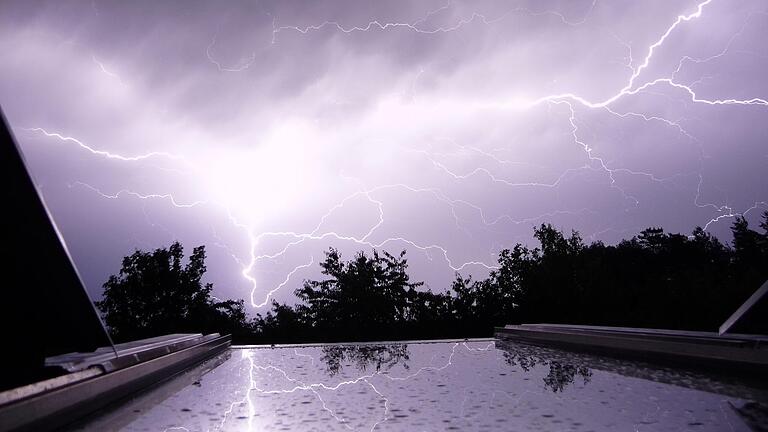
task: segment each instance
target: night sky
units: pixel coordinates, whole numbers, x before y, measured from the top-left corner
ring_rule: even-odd
[[[349,258],[360,249],[408,250],[411,277],[440,292],[447,289],[456,272],[484,278],[500,250],[521,242],[534,246],[532,228],[546,221],[567,231],[577,229],[587,241],[616,242],[652,225],[687,234],[698,224],[727,242],[734,215],[744,214],[754,225],[768,205],[768,8],[766,1],[419,1],[169,2],[1,2],[0,11],[0,102],[93,298],[101,296],[101,283],[119,270],[121,258],[138,248],[148,250],[179,240],[188,248],[207,245],[209,274],[218,298],[245,298],[254,313],[271,298],[289,302],[303,279],[317,277],[324,250],[333,245]]]

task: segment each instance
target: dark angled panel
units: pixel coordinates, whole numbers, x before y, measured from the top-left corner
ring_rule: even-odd
[[[10,131],[8,124],[0,109],[0,191],[2,236],[0,240],[0,321],[2,325],[2,368],[0,372],[0,389],[26,383],[46,375],[42,369],[44,357],[74,351],[91,351],[100,346],[110,346],[109,336],[104,329],[60,236],[28,172],[21,153]]]
[[[720,334],[729,333],[739,333],[768,335],[768,280],[738,308],[720,327]]]

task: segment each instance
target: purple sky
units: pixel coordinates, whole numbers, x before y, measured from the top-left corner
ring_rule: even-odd
[[[699,224],[728,242],[733,215],[743,213],[754,223],[768,206],[768,5],[763,1],[434,1],[232,2],[224,6],[210,2],[3,2],[0,6],[0,101],[94,299],[108,275],[118,271],[121,258],[137,248],[148,250],[179,240],[187,247],[207,245],[209,276],[218,297],[244,298],[255,307],[272,298],[289,302],[302,279],[318,277],[318,263],[331,245],[347,256],[374,246],[394,252],[407,248],[413,277],[439,292],[447,288],[456,271],[483,277],[500,249],[522,242],[532,244],[532,228],[543,222],[580,231],[586,239],[614,243],[652,225],[687,234]]]

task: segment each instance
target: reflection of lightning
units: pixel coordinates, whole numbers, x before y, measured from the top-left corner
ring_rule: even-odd
[[[244,350],[242,353],[242,358],[247,360],[249,364],[248,385],[243,398],[235,401],[231,403],[227,410],[224,411],[221,421],[214,430],[221,430],[228,417],[234,410],[236,406],[245,404],[247,403],[249,412],[248,419],[249,425],[248,430],[252,430],[252,420],[256,411],[250,398],[250,393],[252,389],[253,377],[252,370],[253,372],[254,364],[252,357],[249,352]]]
[[[311,365],[314,366],[315,362],[315,360],[313,356],[306,354],[300,353],[297,348],[294,348],[294,354],[298,357],[309,358],[311,362]]]
[[[321,392],[336,392],[348,387],[362,385],[372,390],[383,404],[383,412],[380,418],[373,423],[370,430],[375,430],[389,419],[390,407],[390,402],[383,390],[377,385],[375,380],[388,380],[394,382],[403,382],[411,380],[418,376],[429,373],[439,373],[454,365],[455,358],[461,348],[469,355],[485,353],[491,351],[495,345],[493,341],[484,346],[472,347],[466,343],[455,342],[451,346],[450,352],[441,364],[424,366],[414,372],[399,376],[392,376],[391,371],[379,370],[333,383],[317,382],[309,383],[293,377],[283,369],[272,364],[257,364],[254,358],[254,350],[243,350],[243,357],[248,360],[248,369],[251,379],[244,399],[233,402],[226,413],[230,413],[236,405],[242,404],[247,400],[251,418],[255,412],[251,399],[253,391],[263,395],[273,395],[292,394],[302,392],[309,392],[313,394],[320,404],[321,408],[341,425],[348,429],[352,430],[348,420],[332,409],[324,399]],[[266,378],[271,377],[274,373],[286,382],[287,386],[276,385],[272,388],[261,387],[257,382],[257,377],[267,374]],[[312,357],[305,354],[301,356],[295,348],[294,353],[303,357]],[[223,420],[219,428],[223,427]]]
[[[478,352],[487,351],[493,348],[495,348],[495,343],[493,342],[488,343],[484,348],[473,348],[468,345],[467,342],[463,342],[462,345],[463,346],[469,351],[474,351]]]
[[[39,132],[48,137],[54,137],[62,141],[74,143],[93,154],[105,157],[109,159],[114,159],[124,161],[137,161],[155,157],[165,157],[173,159],[181,159],[181,157],[165,152],[152,152],[136,156],[126,156],[102,150],[99,150],[89,146],[77,139],[72,137],[62,135],[58,133],[49,132],[42,128],[24,128],[25,131]]]
[[[368,379],[363,379],[384,402],[384,410],[383,414],[382,419],[373,424],[370,431],[374,431],[378,425],[387,421],[389,418],[388,416],[390,403],[388,399],[385,395],[378,390]]]
[[[283,370],[273,365],[263,366],[256,365],[253,361],[252,356],[249,355],[250,368],[249,373],[251,377],[250,387],[247,393],[247,397],[251,406],[250,397],[250,392],[255,390],[260,393],[265,394],[293,393],[300,390],[306,390],[311,391],[320,402],[324,411],[328,412],[332,417],[347,428],[351,430],[353,429],[348,425],[346,420],[340,417],[331,409],[327,405],[325,401],[317,390],[319,389],[330,390],[335,390],[344,385],[355,384],[365,378],[361,377],[353,382],[343,382],[334,387],[328,387],[321,383],[308,385],[297,379],[292,378]],[[290,390],[266,390],[257,386],[253,378],[255,371],[274,371],[280,374],[288,381],[296,386]]]

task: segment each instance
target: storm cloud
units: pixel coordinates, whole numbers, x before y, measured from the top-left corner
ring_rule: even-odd
[[[317,264],[330,245],[348,255],[375,247],[395,252],[407,249],[413,277],[442,292],[458,272],[484,277],[500,250],[521,242],[533,245],[532,228],[542,222],[580,231],[586,239],[613,243],[651,225],[686,234],[699,225],[728,242],[732,218],[741,213],[754,223],[768,206],[768,82],[768,9],[763,1],[590,1],[226,2],[4,2],[0,7],[0,102],[93,298],[101,296],[101,285],[134,248],[151,249],[178,240],[188,247],[207,245],[209,276],[219,297],[248,299],[257,311],[272,298],[288,302],[303,279],[319,276]]]

